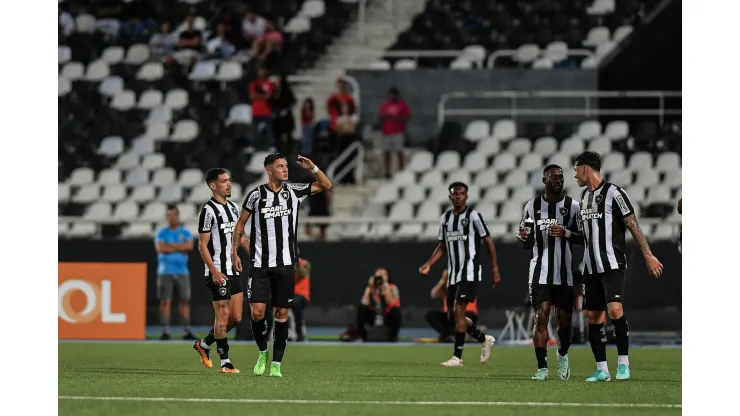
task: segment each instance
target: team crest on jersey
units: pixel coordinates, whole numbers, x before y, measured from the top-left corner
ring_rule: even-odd
[[[463,226],[467,226],[469,222],[467,218],[463,218],[461,222]]]
[[[595,198],[595,202],[596,204],[600,204],[602,202],[603,198],[603,196],[601,195],[597,195]]]
[[[238,212],[236,208],[235,207],[231,207],[232,213],[235,215],[233,216],[238,216]]]
[[[561,215],[563,216],[567,216],[568,212],[568,208],[566,207],[561,207],[559,210]]]
[[[282,191],[280,194],[283,200],[288,200],[289,196],[289,195],[288,191]]]

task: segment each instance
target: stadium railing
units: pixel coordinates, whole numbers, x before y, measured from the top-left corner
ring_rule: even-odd
[[[666,116],[681,116],[683,110],[667,108],[665,99],[672,98],[681,98],[681,91],[486,91],[476,92],[454,91],[442,95],[438,103],[438,127],[442,128],[447,116],[478,116],[482,117],[499,116],[514,118],[518,116],[578,116],[587,117],[610,116],[654,116],[659,118],[660,124],[664,122]],[[535,98],[583,98],[583,106],[576,108],[521,108],[518,100]],[[605,109],[599,108],[598,100],[610,98],[631,98],[640,99],[653,98],[657,101],[654,109],[638,109],[634,108],[616,109],[609,108]],[[509,109],[493,108],[446,108],[447,104],[453,99],[510,99]]]

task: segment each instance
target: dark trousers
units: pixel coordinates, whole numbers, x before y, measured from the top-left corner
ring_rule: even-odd
[[[438,332],[440,339],[446,338],[453,335],[455,331],[455,322],[450,320],[446,312],[435,310],[427,311],[426,319],[430,326]],[[474,325],[477,321],[478,316],[472,312],[466,312],[466,316],[470,318],[473,321]]]
[[[395,307],[383,313],[383,325],[389,330],[389,339],[392,341],[397,341],[401,326],[401,315],[400,308]],[[364,304],[359,306],[357,316],[357,328],[361,337],[365,342],[367,339],[367,331],[364,325],[373,325],[375,320],[376,313]]]
[[[291,309],[293,313],[295,321],[295,329],[298,342],[305,339],[305,334],[303,334],[304,315],[304,311],[307,306],[309,302],[304,296],[299,295],[295,295]]]

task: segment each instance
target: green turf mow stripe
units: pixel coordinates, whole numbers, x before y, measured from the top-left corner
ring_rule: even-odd
[[[82,396],[58,396],[58,400],[83,400],[106,401],[129,401],[152,402],[183,402],[216,403],[262,404],[332,404],[347,405],[351,404],[360,405],[397,405],[420,406],[456,405],[491,406],[542,407],[573,407],[596,408],[610,407],[627,408],[658,408],[681,409],[683,405],[677,404],[621,403],[568,403],[546,402],[497,402],[475,401],[470,402],[464,401],[374,401],[342,400],[291,400],[281,399],[277,400],[265,399],[230,399],[196,398],[150,397],[104,397]]]

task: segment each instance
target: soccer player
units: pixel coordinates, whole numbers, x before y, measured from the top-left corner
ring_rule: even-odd
[[[239,271],[235,270],[231,255],[233,241],[232,236],[239,213],[239,205],[226,199],[231,196],[231,182],[229,173],[220,167],[207,171],[205,180],[212,192],[212,197],[203,207],[200,212],[198,229],[199,233],[198,249],[205,264],[205,282],[210,294],[215,313],[215,326],[204,339],[195,342],[193,348],[199,353],[202,363],[211,369],[210,347],[215,341],[221,361],[220,373],[235,374],[239,372],[230,361],[227,332],[240,323],[243,309],[243,285],[239,275]],[[235,242],[246,249],[248,241],[244,238]]]
[[[316,183],[288,183],[288,163],[285,157],[277,152],[264,158],[264,166],[268,175],[268,182],[255,188],[248,193],[243,204],[243,210],[237,222],[232,245],[232,261],[236,270],[241,272],[242,266],[234,244],[245,235],[245,225],[251,217],[251,236],[249,252],[252,259],[248,289],[248,299],[250,303],[252,332],[259,349],[259,357],[254,369],[255,375],[263,375],[268,358],[267,341],[267,323],[265,319],[265,309],[268,302],[272,303],[275,319],[273,353],[270,375],[282,377],[281,364],[287,343],[289,328],[288,317],[294,298],[295,273],[294,267],[298,262],[297,234],[298,212],[301,204],[308,196],[330,189],[332,185],[327,176],[309,159],[298,155],[298,165],[311,171],[316,177]]]
[[[625,284],[625,271],[627,263],[625,248],[625,230],[629,229],[635,242],[639,245],[650,274],[656,277],[661,276],[663,267],[659,260],[652,254],[649,245],[638,224],[633,206],[629,198],[623,189],[604,180],[600,174],[601,160],[597,153],[586,151],[575,158],[575,177],[579,186],[587,188],[581,194],[580,225],[585,239],[584,260],[584,309],[588,314],[590,343],[598,369],[585,381],[592,382],[608,381],[611,379],[606,360],[606,345],[607,339],[604,328],[606,308],[613,324],[618,354],[616,380],[627,380],[631,377],[628,356],[629,342],[629,327],[622,306]]]
[[[191,293],[190,276],[188,265],[188,254],[193,248],[193,235],[181,225],[177,207],[172,206],[167,209],[166,215],[168,226],[161,228],[155,238],[155,248],[158,254],[157,283],[157,291],[160,302],[160,314],[161,322],[164,328],[160,340],[170,340],[169,328],[171,312],[171,303],[174,289],[176,286],[179,300],[179,311],[181,322],[184,327],[183,340],[196,340],[190,329],[190,309],[189,302]]]
[[[568,352],[572,339],[572,316],[575,300],[571,245],[572,243],[583,245],[583,238],[578,232],[579,203],[563,193],[564,176],[562,168],[557,165],[548,165],[543,171],[544,194],[527,202],[524,209],[518,237],[521,242],[526,242],[530,232],[523,226],[528,218],[534,222],[534,228],[531,232],[533,240],[532,255],[529,270],[529,290],[531,304],[536,313],[536,326],[533,340],[538,369],[532,380],[543,381],[548,379],[547,356],[547,347],[549,338],[548,327],[551,307],[555,306],[558,324],[557,330],[560,343],[557,355],[558,363],[558,377],[563,380],[569,379],[570,371]]]
[[[438,338],[439,342],[450,342],[454,332],[455,322],[448,319],[450,314],[448,313],[449,309],[447,303],[446,297],[449,279],[448,278],[448,271],[446,268],[442,273],[442,277],[432,289],[431,294],[432,299],[443,298],[443,307],[442,311],[434,310],[427,311],[426,320],[435,331],[439,334]],[[477,322],[478,316],[477,299],[472,302],[469,302],[466,311],[466,315],[473,323]]]
[[[446,253],[448,262],[449,280],[446,299],[451,316],[450,320],[455,322],[454,355],[449,359],[441,364],[445,367],[459,367],[463,366],[462,355],[466,333],[483,344],[480,363],[486,362],[490,356],[491,348],[495,341],[494,337],[483,333],[477,327],[466,315],[468,303],[476,300],[479,284],[482,280],[482,269],[478,255],[481,241],[486,245],[493,267],[492,280],[494,287],[500,283],[500,278],[495,248],[488,229],[481,215],[467,205],[468,186],[461,182],[454,182],[449,187],[449,198],[453,206],[441,216],[438,238],[439,244],[428,261],[419,268],[420,274],[427,275],[434,264]]]

